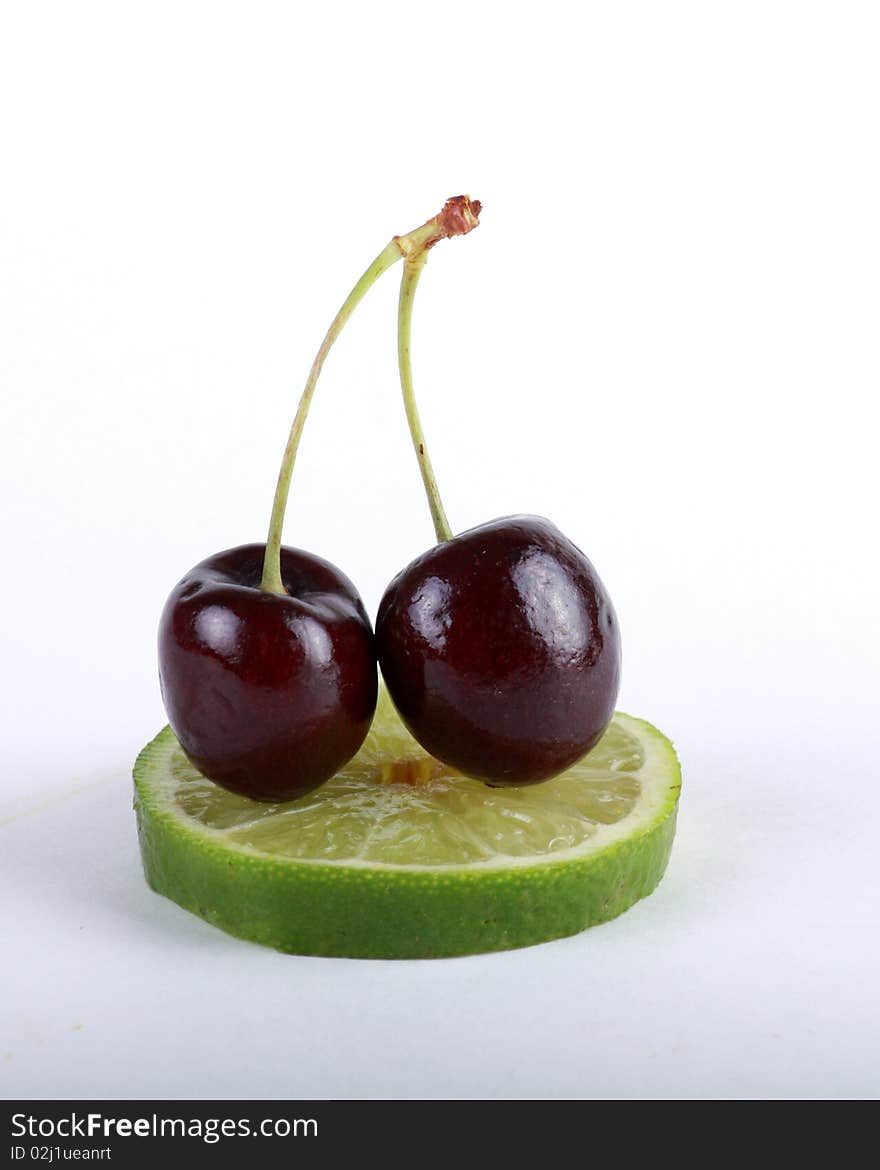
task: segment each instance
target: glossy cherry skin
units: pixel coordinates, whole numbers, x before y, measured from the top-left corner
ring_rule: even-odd
[[[370,726],[377,699],[377,675],[373,632],[359,595],[348,578],[328,562],[303,550],[281,549],[282,578],[289,597],[263,591],[260,586],[265,545],[252,544],[215,554],[194,567],[172,591],[161,617],[159,633],[160,684],[169,721],[187,756],[199,771],[225,788],[262,801],[282,801],[303,795],[326,781],[357,752]]]
[[[537,783],[556,775],[585,755],[598,741],[613,715],[619,685],[620,645],[616,616],[605,588],[585,555],[549,521],[535,516],[514,516],[483,524],[429,550],[404,569],[387,588],[377,615],[376,636],[380,667],[394,703],[410,731],[430,754],[468,775],[499,786]]]

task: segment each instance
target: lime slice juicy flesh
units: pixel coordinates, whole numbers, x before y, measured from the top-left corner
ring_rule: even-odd
[[[141,753],[134,768],[135,808],[147,882],[158,892],[233,935],[292,953],[369,958],[441,957],[516,948],[567,935],[612,918],[653,891],[665,871],[673,840],[681,771],[671,743],[649,723],[618,713],[593,752],[560,776],[532,787],[494,788],[462,776],[429,757],[404,728],[383,689],[371,731],[358,755],[326,784],[306,797],[281,804],[262,804],[228,792],[201,776],[185,757],[171,729],[166,727]]]

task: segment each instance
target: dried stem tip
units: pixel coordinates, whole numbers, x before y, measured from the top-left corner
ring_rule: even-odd
[[[471,199],[465,195],[448,198],[438,217],[438,222],[446,237],[466,234],[479,225],[479,218],[482,208],[480,201]]]
[[[409,260],[425,253],[441,240],[466,234],[479,225],[478,217],[481,211],[481,203],[466,196],[458,196],[448,199],[439,213],[420,227],[402,236],[395,236],[394,241],[405,259]]]

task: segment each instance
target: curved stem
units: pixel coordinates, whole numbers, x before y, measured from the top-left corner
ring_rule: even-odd
[[[352,290],[331,324],[314,360],[294,418],[279,473],[273,504],[265,553],[261,585],[262,590],[284,595],[286,591],[282,580],[280,558],[282,530],[295,458],[316,385],[328,352],[357,306],[378,278],[399,259],[427,255],[427,250],[442,239],[465,234],[478,225],[481,205],[465,196],[449,198],[439,214],[408,234],[394,237],[367,269]]]
[[[294,418],[280,468],[270,521],[261,584],[263,590],[280,594],[286,594],[281,575],[280,554],[283,524],[295,458],[316,385],[327,355],[333,344],[357,306],[377,279],[403,255],[399,246],[394,239],[371,264],[354,287],[331,324],[314,360]]]
[[[427,260],[427,249],[417,249],[406,257],[400,291],[398,322],[398,354],[400,378],[408,424],[420,470],[438,542],[442,543],[451,539],[452,533],[442,502],[425,442],[414,393],[411,363],[411,323],[413,303],[418,282]]]

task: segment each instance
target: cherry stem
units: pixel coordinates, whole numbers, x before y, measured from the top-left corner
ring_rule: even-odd
[[[393,240],[369,266],[352,290],[331,324],[316,355],[298,405],[282,460],[274,499],[264,560],[261,589],[278,594],[286,594],[281,573],[280,556],[282,533],[292,473],[299,444],[316,386],[326,357],[339,334],[361,300],[376,280],[401,257],[402,253]]]
[[[278,477],[264,559],[261,587],[265,591],[283,595],[287,593],[282,580],[280,558],[282,532],[293,468],[297,451],[316,385],[326,357],[339,334],[366,293],[385,271],[402,258],[422,257],[419,268],[423,266],[428,250],[441,239],[466,233],[479,223],[480,203],[462,195],[448,200],[439,214],[408,234],[394,237],[363,274],[334,318],[315,357],[293,421]],[[410,399],[412,394],[410,375]]]
[[[442,543],[451,539],[453,534],[446,515],[427,448],[417,406],[413,383],[411,359],[411,332],[412,312],[417,286],[428,257],[429,250],[438,240],[414,241],[406,252],[400,291],[398,315],[398,358],[400,379],[407,419],[438,542]],[[456,228],[445,233],[449,235],[465,234],[478,225],[481,203],[465,197],[448,201],[441,215],[455,218]]]
[[[414,392],[411,363],[411,327],[412,311],[416,289],[428,255],[427,250],[419,250],[406,257],[400,291],[398,322],[398,354],[400,378],[408,424],[420,470],[438,543],[442,543],[452,538],[452,531],[447,518],[426,446]]]

